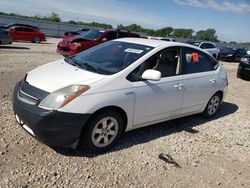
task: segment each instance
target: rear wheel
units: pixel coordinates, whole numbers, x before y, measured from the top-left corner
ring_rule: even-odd
[[[210,99],[204,111],[203,110],[203,115],[207,117],[211,117],[215,115],[218,111],[219,108],[221,104],[221,99],[222,97],[220,93],[217,93],[213,95]]]
[[[93,116],[82,132],[82,136],[80,142],[81,146],[83,146],[86,150],[94,152],[102,152],[107,150],[113,146],[117,141],[121,135],[123,131],[123,123],[121,115],[115,111],[104,111]]]
[[[40,37],[35,37],[34,40],[35,43],[40,43],[41,41]]]

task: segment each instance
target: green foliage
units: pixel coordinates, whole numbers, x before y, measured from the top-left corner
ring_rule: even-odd
[[[68,23],[76,25],[79,24],[77,22],[73,20],[69,20]]]
[[[42,18],[47,21],[57,22],[61,22],[61,18],[58,16],[60,15],[54,12],[53,12],[48,16],[46,18],[46,16]]]
[[[76,23],[79,25],[85,26],[96,27],[108,29],[112,29],[113,28],[112,25],[108,24],[95,22],[87,23],[79,21],[79,22]]]
[[[149,29],[144,28],[139,25],[135,24],[133,24],[125,26],[121,24],[120,24],[116,26],[118,27],[117,28],[121,30],[125,30],[137,32],[146,33],[147,35],[154,36],[159,36],[164,37],[168,36],[172,33],[173,29],[172,27],[167,27],[160,29],[157,30]]]
[[[188,38],[192,38],[193,35],[192,35],[194,31],[192,30],[194,29],[184,29],[180,28],[178,29],[174,29],[173,34],[174,37]]]
[[[200,40],[213,41],[217,42],[218,40],[216,34],[215,36],[216,32],[214,29],[208,29],[206,30],[201,30],[197,32],[195,38]]]

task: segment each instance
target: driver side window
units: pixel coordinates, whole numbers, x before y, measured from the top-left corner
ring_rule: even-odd
[[[180,48],[178,47],[171,47],[173,48],[169,48],[162,50],[159,52],[155,54],[148,59],[138,67],[129,75],[128,75],[127,79],[134,82],[137,81],[142,81],[141,75],[142,75],[145,70],[150,69],[156,70],[160,72],[161,72],[161,76],[162,78],[167,77],[174,76],[179,74],[180,56]]]

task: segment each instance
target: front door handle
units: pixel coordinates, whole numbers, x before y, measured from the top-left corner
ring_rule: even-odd
[[[181,90],[183,86],[183,84],[177,84],[173,86],[179,90]]]

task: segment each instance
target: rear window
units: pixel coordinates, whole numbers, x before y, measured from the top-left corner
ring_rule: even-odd
[[[108,75],[114,74],[122,70],[140,58],[153,49],[153,47],[137,44],[123,42],[115,41],[110,41],[94,47],[80,53],[73,57],[66,58],[65,61],[80,68],[84,69],[101,74]]]

